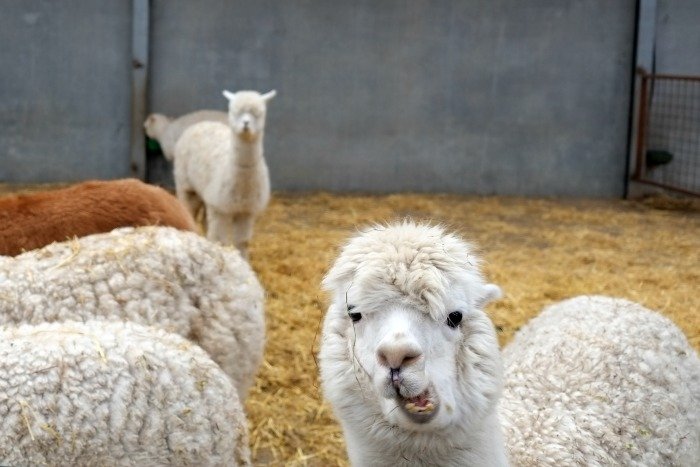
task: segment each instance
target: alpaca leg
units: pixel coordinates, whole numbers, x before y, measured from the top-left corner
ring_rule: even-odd
[[[211,209],[206,209],[207,231],[207,237],[208,239],[219,243],[223,245],[233,245],[232,232],[232,221],[231,216]]]
[[[203,206],[203,201],[195,192],[191,191],[181,190],[177,190],[177,197],[188,210],[192,216],[196,221],[197,217],[198,210]]]
[[[234,216],[232,225],[233,237],[233,244],[237,247],[241,254],[246,259],[248,259],[248,248],[251,237],[252,239],[253,223],[254,219],[252,215],[246,215],[240,215]]]

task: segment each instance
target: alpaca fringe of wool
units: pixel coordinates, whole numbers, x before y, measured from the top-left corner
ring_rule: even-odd
[[[158,329],[125,322],[89,321],[39,324],[14,327],[0,326],[0,465],[24,466],[35,465],[63,466],[114,465],[250,465],[246,420],[235,389],[228,378],[203,350],[180,337]]]
[[[0,324],[40,323],[71,320],[82,321],[93,319],[127,320],[146,325],[155,326],[191,339],[207,351],[236,384],[241,400],[245,399],[262,358],[264,343],[264,292],[251,268],[235,249],[219,246],[194,233],[164,227],[119,228],[107,234],[98,234],[67,242],[53,244],[0,262]]]
[[[154,113],[149,115],[144,122],[144,129],[147,136],[158,141],[164,156],[166,160],[173,161],[175,145],[182,134],[186,129],[194,124],[205,121],[215,121],[227,124],[228,120],[228,114],[222,111],[208,110],[201,110],[186,114],[176,118],[172,118],[159,113]]]
[[[217,122],[203,122],[190,126],[182,135],[175,146],[174,178],[178,197],[188,208],[194,217],[200,208],[204,205],[207,228],[207,238],[225,245],[235,245],[244,257],[248,258],[248,246],[252,235],[254,219],[265,209],[270,198],[270,183],[267,164],[263,155],[263,143],[267,102],[275,96],[275,90],[262,95],[254,91],[241,91],[233,93],[224,90],[224,95],[229,101],[228,125]]]
[[[660,465],[687,466],[700,464],[700,361],[680,330],[671,321],[632,302],[604,297],[582,296],[550,307],[520,331],[504,353],[505,369],[492,322],[482,308],[489,299],[499,296],[499,287],[485,282],[471,246],[442,228],[406,222],[368,229],[348,241],[323,281],[332,301],[324,318],[320,355],[321,386],[343,428],[352,465],[443,466],[489,466]]]
[[[71,238],[106,232],[119,227],[154,225],[171,226],[182,230],[197,231],[197,227],[193,218],[179,201],[164,189],[144,183],[134,178],[111,181],[92,181],[81,183],[65,188],[33,193],[0,197],[0,255],[16,255],[26,251],[42,247],[53,242],[61,242]]]

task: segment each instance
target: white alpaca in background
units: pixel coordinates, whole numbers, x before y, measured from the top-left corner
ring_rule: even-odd
[[[501,402],[502,362],[493,326],[482,306],[501,292],[498,287],[484,282],[471,246],[440,228],[406,222],[386,227],[377,226],[350,240],[324,279],[323,286],[333,294],[324,322],[320,354],[321,384],[343,428],[351,463],[356,466],[502,466],[508,463],[518,466],[639,465],[700,466],[700,361],[682,332],[669,320],[632,302],[604,297],[578,297],[550,307],[521,330],[505,351],[505,387]]]
[[[274,90],[262,95],[253,91],[241,91],[234,93],[223,91],[224,96],[229,100],[228,125],[217,122],[203,122],[190,126],[181,136],[175,146],[175,160],[174,175],[178,197],[188,208],[194,217],[200,207],[204,204],[207,223],[207,238],[226,245],[234,244],[244,257],[248,258],[248,245],[251,238],[254,220],[265,209],[270,197],[270,184],[268,170],[263,154],[263,142],[267,102],[277,94]]]
[[[321,377],[325,396],[329,399],[343,427],[350,460],[354,466],[506,466],[507,460],[496,408],[502,385],[499,347],[493,325],[483,310],[484,304],[501,293],[499,287],[484,282],[479,269],[479,261],[468,244],[439,228],[407,222],[389,227],[376,227],[350,240],[322,283],[332,294],[332,302],[325,317],[320,354]]]
[[[144,129],[147,136],[158,141],[164,156],[166,160],[174,161],[174,148],[182,133],[189,127],[197,123],[205,121],[217,121],[226,124],[228,121],[228,115],[226,112],[211,110],[201,110],[186,114],[176,118],[172,118],[159,113],[155,113],[149,114],[144,123]]]

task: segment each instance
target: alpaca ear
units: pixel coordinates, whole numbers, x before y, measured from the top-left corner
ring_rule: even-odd
[[[266,93],[261,96],[264,101],[267,102],[276,96],[276,90],[272,90],[267,93]]]
[[[498,285],[489,283],[484,285],[482,291],[481,296],[477,300],[477,304],[479,308],[483,307],[492,301],[502,298],[503,294],[502,289]]]
[[[342,289],[346,289],[352,281],[357,268],[356,262],[347,262],[342,264],[334,264],[326,274],[322,281],[322,288],[328,291],[336,291]]]
[[[223,90],[223,94],[228,100],[232,100],[235,96],[235,93],[233,93],[227,90]]]

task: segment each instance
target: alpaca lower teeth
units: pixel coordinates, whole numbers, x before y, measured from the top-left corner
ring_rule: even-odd
[[[407,402],[404,407],[407,411],[411,413],[430,413],[434,410],[434,406],[430,401],[424,406],[418,406],[411,402]]]

